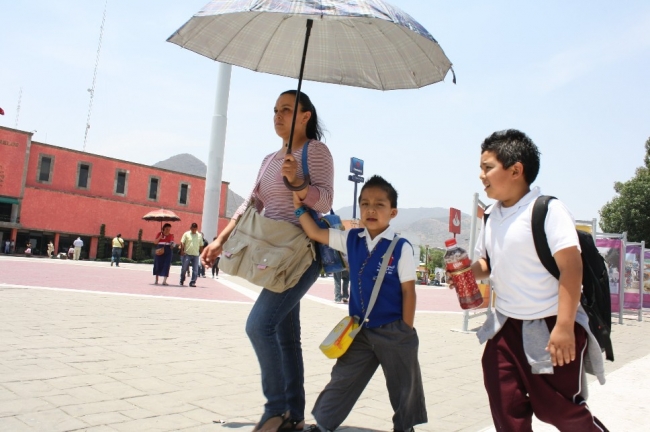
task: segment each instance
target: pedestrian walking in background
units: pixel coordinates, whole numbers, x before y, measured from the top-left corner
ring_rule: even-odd
[[[348,303],[349,299],[349,286],[350,278],[348,269],[342,271],[333,273],[334,283],[334,301],[337,303]]]
[[[74,256],[74,253],[75,249],[73,245],[70,245],[70,246],[67,252],[68,259],[72,260]]]
[[[219,263],[221,256],[221,254],[220,254],[215,258],[214,262],[211,267],[212,267],[212,278],[214,279],[218,279],[219,269]],[[214,236],[213,241],[217,239],[217,237],[215,237]]]
[[[80,237],[79,237],[73,242],[74,248],[74,260],[79,260],[80,258],[81,250],[84,244]]]
[[[4,252],[5,254],[9,254],[10,252],[11,243],[10,240],[6,240],[5,243],[4,248]]]
[[[206,273],[205,268],[206,266],[202,263],[200,259],[199,260],[199,276],[203,278],[206,278]],[[200,233],[202,238],[203,248],[205,248],[208,244],[207,240],[206,240],[204,235],[201,231]]]
[[[170,233],[171,229],[171,224],[165,223],[162,228],[161,232],[157,233],[154,243],[157,246],[155,252],[153,269],[153,273],[155,276],[155,284],[158,284],[159,277],[163,277],[162,285],[168,286],[167,280],[171,266],[174,243],[174,235]]]
[[[496,312],[490,315],[477,334],[481,343],[486,343],[482,359],[484,380],[494,423],[498,431],[531,431],[532,415],[562,431],[607,431],[605,427],[591,412],[586,403],[587,382],[585,372],[596,374],[601,384],[605,381],[603,359],[599,345],[589,328],[589,320],[580,303],[583,270],[579,241],[573,217],[563,203],[555,198],[549,202],[545,226],[547,241],[560,273],[558,280],[540,262],[532,233],[531,211],[541,193],[538,187],[531,189],[540,169],[540,152],[528,136],[516,129],[492,133],[481,145],[480,179],[489,198],[497,200],[485,213],[489,215],[479,237],[476,248],[477,261],[471,265],[476,279],[490,278],[496,297]]]
[[[32,254],[31,243],[28,242],[26,245],[26,250],[25,248],[24,254],[27,256],[31,256]]]
[[[112,267],[115,262],[116,267],[119,267],[120,260],[124,246],[124,242],[122,238],[121,239],[121,234],[118,233],[116,237],[112,241],[112,247],[111,264]]]
[[[307,162],[312,182],[297,192],[303,204],[320,213],[326,213],[331,209],[333,197],[333,161],[329,149],[321,142],[322,132],[315,108],[307,95],[300,94],[291,153],[287,153],[297,91],[291,90],[281,94],[275,103],[273,120],[277,135],[282,138],[282,147],[263,159],[254,190],[236,212],[230,222],[204,252],[202,258],[208,265],[212,265],[235,227],[237,219],[244,213],[250,203],[254,202],[258,211],[264,210],[264,216],[271,219],[288,222],[299,226],[292,199],[293,193],[284,185],[283,176],[295,187],[304,184],[302,161],[303,146],[308,142]],[[318,277],[321,265],[317,259],[302,275],[297,284],[281,293],[273,292],[265,288],[260,293],[249,315],[246,325],[246,332],[254,348],[261,370],[262,389],[266,400],[264,412],[255,430],[277,430],[282,424],[301,431],[304,421],[305,397],[304,380],[304,368],[300,338],[300,301]]]
[[[197,223],[192,223],[189,231],[185,232],[182,237],[180,243],[180,250],[182,264],[180,280],[180,286],[183,286],[186,277],[186,273],[191,266],[192,272],[191,280],[189,286],[195,288],[199,270],[199,256],[203,249],[203,238],[201,233],[197,231],[198,227]]]
[[[47,254],[49,258],[53,258],[52,257],[54,250],[54,244],[50,241],[47,246]]]

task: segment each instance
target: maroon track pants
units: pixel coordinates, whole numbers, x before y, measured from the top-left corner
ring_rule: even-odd
[[[554,374],[533,374],[524,352],[521,320],[508,318],[504,326],[486,345],[482,359],[485,386],[488,394],[492,416],[497,431],[527,432],[532,430],[532,415],[545,422],[553,425],[561,431],[600,432],[608,430],[591,413],[586,403],[579,394],[581,390],[581,377],[584,353],[587,345],[587,334],[584,328],[576,323],[574,329],[576,340],[576,360],[559,367],[554,367]],[[556,320],[556,316],[545,318],[550,331],[554,327]]]

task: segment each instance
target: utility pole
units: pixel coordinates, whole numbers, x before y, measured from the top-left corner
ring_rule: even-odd
[[[95,86],[102,42],[107,5],[107,0],[106,0],[103,15],[102,21],[100,29],[99,41],[96,55],[96,59],[92,83],[91,87],[87,90],[90,94],[90,99],[89,104],[86,124],[84,137],[83,148],[84,152],[86,148],[87,138],[90,126],[90,121],[92,109],[95,90]]]

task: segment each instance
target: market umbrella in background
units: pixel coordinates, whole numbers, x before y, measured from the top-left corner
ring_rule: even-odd
[[[148,213],[141,219],[148,221],[160,221],[161,225],[161,232],[162,230],[162,226],[163,222],[167,222],[180,221],[180,217],[170,210],[160,209],[159,210],[155,210]]]
[[[380,0],[213,0],[169,37],[168,41],[217,61],[275,75],[298,78],[298,94],[287,152],[290,154],[300,92],[303,79],[320,82],[383,90],[420,88],[443,80],[452,66],[439,44],[427,30],[406,13]],[[298,190],[305,186],[291,187],[284,179],[290,189]]]

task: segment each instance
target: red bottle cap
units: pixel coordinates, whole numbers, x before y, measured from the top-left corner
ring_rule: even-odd
[[[457,244],[455,239],[450,239],[445,241],[445,246],[448,248],[456,245]]]

